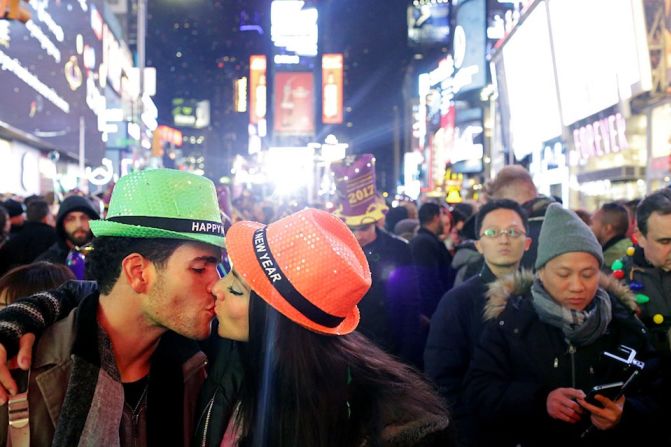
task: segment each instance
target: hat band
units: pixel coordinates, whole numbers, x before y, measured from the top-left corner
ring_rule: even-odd
[[[345,318],[332,315],[324,311],[316,306],[304,297],[291,283],[286,276],[281,270],[270,250],[267,240],[266,226],[255,231],[253,236],[254,252],[260,266],[267,278],[284,299],[303,315],[312,321],[324,327],[333,328],[337,327]]]
[[[105,220],[128,225],[134,225],[152,228],[167,230],[184,233],[205,234],[220,236],[224,236],[224,227],[221,222],[208,221],[204,220],[187,219],[143,216],[114,216]]]

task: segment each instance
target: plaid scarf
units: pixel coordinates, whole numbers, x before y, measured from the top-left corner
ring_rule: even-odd
[[[547,292],[538,278],[536,278],[531,289],[533,307],[536,311],[540,320],[562,330],[567,340],[578,346],[590,345],[604,334],[612,318],[612,305],[608,294],[603,288],[598,288],[592,303],[582,311],[572,310],[557,303]]]

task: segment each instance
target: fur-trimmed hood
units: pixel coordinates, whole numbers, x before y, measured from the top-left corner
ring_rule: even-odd
[[[503,311],[509,298],[530,293],[532,284],[537,275],[528,270],[522,270],[506,276],[490,284],[486,295],[487,299],[484,311],[484,319],[487,320],[498,318]],[[625,285],[613,277],[600,273],[599,286],[607,291],[611,296],[615,297],[625,306],[633,311],[638,309],[633,292]]]

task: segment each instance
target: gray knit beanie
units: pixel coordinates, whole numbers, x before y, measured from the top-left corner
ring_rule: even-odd
[[[584,252],[592,254],[599,261],[600,265],[603,264],[603,255],[602,248],[592,231],[573,211],[565,209],[558,203],[551,203],[547,209],[541,229],[538,242],[538,248],[535,268],[540,269],[549,261],[556,257],[569,252]]]

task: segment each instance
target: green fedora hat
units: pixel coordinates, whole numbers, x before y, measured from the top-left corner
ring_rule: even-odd
[[[224,247],[224,232],[214,184],[208,179],[194,174],[171,169],[150,169],[131,173],[120,178],[113,190],[106,219],[90,221],[90,225],[94,236],[141,238],[157,238],[180,239],[202,242],[220,247]]]

